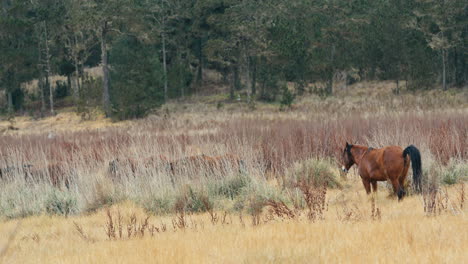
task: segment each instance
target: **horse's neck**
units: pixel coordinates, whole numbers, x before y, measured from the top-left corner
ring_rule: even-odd
[[[357,165],[359,165],[364,154],[367,150],[369,148],[362,146],[354,146],[351,150],[351,151],[353,155],[354,160]]]

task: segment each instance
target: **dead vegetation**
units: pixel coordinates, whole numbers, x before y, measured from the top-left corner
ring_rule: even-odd
[[[468,241],[461,228],[466,214],[465,174],[468,144],[466,135],[468,120],[465,109],[410,112],[386,111],[367,113],[338,114],[333,111],[315,114],[297,109],[280,113],[254,112],[187,113],[162,117],[153,116],[145,120],[133,121],[131,126],[106,126],[99,129],[27,133],[24,122],[15,123],[20,130],[0,136],[0,212],[2,233],[9,234],[18,218],[29,220],[17,236],[25,240],[14,240],[4,257],[28,263],[27,255],[41,255],[41,262],[54,262],[38,248],[50,247],[51,255],[62,251],[62,245],[79,244],[86,257],[107,255],[102,262],[126,261],[130,255],[142,262],[160,261],[197,262],[266,262],[288,260],[295,262],[311,262],[310,255],[320,256],[321,262],[372,261],[394,261],[395,257],[432,262],[443,262],[466,259],[459,249],[446,259],[442,249],[465,248]],[[387,195],[382,187],[375,196],[365,196],[359,179],[354,171],[345,177],[339,173],[339,156],[346,140],[372,146],[416,144],[421,150],[425,176],[431,179],[421,195],[411,195],[400,203]],[[369,246],[369,258],[360,255],[350,259],[344,257],[359,251]],[[416,248],[410,252],[401,249],[401,237]],[[389,247],[396,253],[391,259],[379,249]],[[338,106],[326,100],[319,104],[329,110]],[[180,259],[165,252],[174,252],[192,259]],[[63,254],[76,255],[69,247],[65,246]],[[137,253],[146,250],[147,254],[131,254],[130,249]],[[0,246],[8,241],[0,237]],[[325,245],[318,252],[317,244]],[[135,205],[125,207],[130,202]]]
[[[107,128],[103,130],[76,131],[68,133],[17,135],[0,136],[0,143],[5,147],[0,150],[0,183],[5,191],[0,200],[0,214],[8,218],[45,212],[65,215],[91,211],[124,200],[136,201],[149,210],[158,214],[176,212],[177,202],[189,213],[212,211],[216,207],[222,211],[251,207],[249,214],[256,215],[265,208],[265,202],[275,197],[283,197],[282,201],[298,209],[308,208],[311,221],[322,219],[327,207],[326,200],[327,190],[331,188],[343,188],[344,180],[338,171],[343,142],[349,140],[373,146],[416,144],[422,151],[424,169],[444,184],[464,182],[468,144],[465,135],[467,116],[462,110],[449,112],[413,113],[339,116],[326,120],[316,116],[308,117],[295,113],[290,113],[274,120],[253,115],[234,115],[228,119],[196,116],[203,121],[196,123],[182,117],[174,117],[163,122],[151,120],[129,128]],[[232,204],[218,201],[226,198],[232,200]],[[221,216],[213,216],[213,221]],[[256,218],[254,222],[259,223],[260,219]]]

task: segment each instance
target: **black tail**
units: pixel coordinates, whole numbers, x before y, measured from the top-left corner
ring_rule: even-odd
[[[422,167],[420,151],[413,145],[409,145],[403,152],[403,157],[406,161],[406,155],[410,156],[413,172],[413,185],[414,189],[419,193],[421,191],[422,171]]]

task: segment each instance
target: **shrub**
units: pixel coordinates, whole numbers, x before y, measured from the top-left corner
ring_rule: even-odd
[[[10,219],[11,218],[26,217],[31,215],[40,214],[43,210],[43,200],[44,193],[47,193],[47,189],[42,186],[37,185],[30,188],[28,186],[22,185],[18,186],[14,184],[1,185],[2,192],[1,190],[0,195],[0,215]]]
[[[80,103],[82,107],[89,106],[93,106],[100,105],[102,98],[102,93],[103,77],[94,77],[90,75],[85,73],[83,77],[82,84],[81,88],[79,92],[79,97]]]
[[[331,188],[340,188],[342,187],[338,180],[340,174],[335,170],[333,170],[333,165],[330,160],[326,159],[310,159],[295,164],[291,170],[287,174],[286,184],[292,187],[296,186],[300,182],[304,182],[309,185],[320,187],[325,185]]]
[[[437,171],[438,176],[442,183],[446,184],[451,185],[455,184],[461,181],[467,181],[468,179],[468,163],[464,163],[452,161],[445,167],[440,167]]]
[[[436,163],[428,165],[426,170],[424,172],[423,179],[423,183],[427,184],[431,183],[432,184],[438,184],[436,185],[442,184],[451,185],[468,180],[468,174],[466,173],[468,170],[468,163],[462,162],[460,161],[450,160],[446,166],[441,165],[440,163]]]
[[[281,102],[281,107],[284,107],[291,108],[291,106],[295,98],[295,95],[286,87],[284,88],[283,89],[282,98],[280,104]]]
[[[45,203],[45,208],[47,213],[55,215],[63,215],[67,216],[74,213],[78,212],[77,203],[76,199],[70,192],[53,190]]]
[[[58,80],[56,81],[56,85],[54,97],[58,99],[65,98],[68,94],[68,90],[69,88],[66,82]]]
[[[174,197],[170,195],[167,195],[163,196],[155,196],[148,198],[144,199],[143,202],[140,202],[143,207],[146,211],[148,211],[157,215],[169,214],[174,207]]]
[[[246,209],[251,213],[257,210],[259,205],[263,208],[265,202],[269,200],[282,201],[288,200],[282,195],[281,190],[275,187],[263,180],[255,181],[250,180],[248,184],[240,190],[241,190],[235,201],[233,208],[234,210],[239,211]]]
[[[233,177],[216,182],[211,188],[211,192],[215,195],[223,196],[227,198],[233,199],[238,196],[241,192],[243,188],[244,188],[249,184],[251,180],[245,175],[235,175],[237,176]]]
[[[96,211],[97,209],[111,205],[119,202],[125,199],[124,195],[119,192],[117,192],[115,187],[108,183],[100,181],[98,181],[95,186],[94,196],[87,204],[85,210],[88,212]]]
[[[213,203],[209,198],[204,192],[199,190],[195,190],[190,187],[187,187],[180,196],[176,198],[174,206],[174,210],[177,212],[205,212],[212,209]]]

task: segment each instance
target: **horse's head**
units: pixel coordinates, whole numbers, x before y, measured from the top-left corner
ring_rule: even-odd
[[[347,173],[350,168],[354,165],[355,162],[351,152],[353,145],[346,142],[346,145],[343,151],[342,156],[342,171],[346,173]]]

